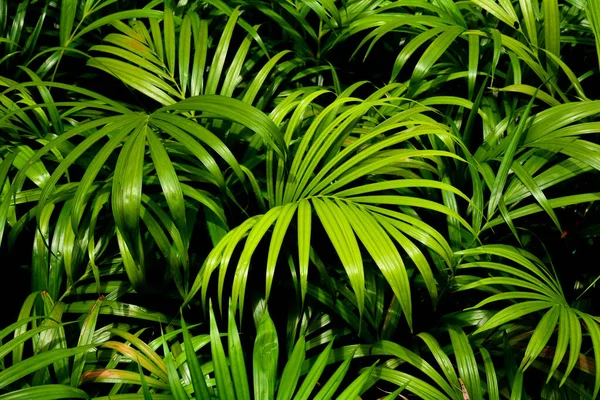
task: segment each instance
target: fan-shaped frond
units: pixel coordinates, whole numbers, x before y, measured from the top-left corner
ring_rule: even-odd
[[[572,307],[564,296],[560,282],[554,273],[550,272],[536,257],[524,251],[507,246],[487,245],[482,247],[461,251],[456,254],[471,262],[462,262],[457,267],[457,271],[469,270],[481,267],[493,276],[464,280],[458,287],[458,291],[474,289],[490,291],[494,294],[478,303],[472,308],[480,308],[500,301],[512,303],[496,313],[474,332],[474,334],[495,329],[503,329],[507,324],[511,324],[532,313],[545,312],[533,330],[520,365],[519,370],[525,372],[547,347],[555,331],[559,331],[552,363],[548,373],[548,381],[554,376],[569,348],[568,361],[560,382],[562,386],[577,364],[582,348],[582,321],[592,336],[596,333],[598,326],[593,317]],[[496,257],[516,263],[517,267],[490,261]],[[598,345],[592,338],[593,350],[597,357]],[[596,383],[595,394],[600,389]]]
[[[300,134],[290,121],[284,139],[289,143],[299,134],[298,143],[289,147],[292,157],[290,169],[284,160],[278,163],[267,161],[267,169],[274,168],[273,176],[279,177],[268,189],[267,198],[271,207],[266,214],[252,217],[226,235],[210,254],[194,284],[187,301],[202,288],[202,299],[206,298],[208,283],[214,271],[219,268],[219,294],[220,298],[233,251],[244,237],[248,236],[238,262],[232,288],[233,301],[243,309],[245,290],[252,258],[260,241],[274,227],[267,263],[266,294],[268,298],[279,253],[287,231],[297,228],[301,292],[303,299],[306,291],[308,253],[311,247],[312,220],[316,217],[323,227],[342,263],[356,297],[359,313],[364,309],[364,268],[360,245],[364,246],[389,283],[401,305],[407,320],[411,324],[411,290],[403,259],[397,249],[402,248],[421,272],[434,303],[437,298],[437,284],[427,258],[409,237],[416,239],[441,255],[453,267],[449,247],[443,238],[416,217],[404,212],[394,211],[395,207],[436,211],[457,219],[469,231],[469,224],[451,209],[415,195],[420,190],[438,189],[454,193],[468,201],[467,197],[454,187],[432,179],[419,178],[419,169],[429,168],[433,170],[440,157],[461,158],[449,151],[420,149],[413,146],[412,141],[418,142],[422,136],[438,136],[452,142],[452,135],[441,125],[408,110],[374,125],[366,119],[372,109],[389,105],[388,101],[375,99],[356,104],[353,98],[343,98],[326,107]],[[399,179],[374,183],[388,174],[390,166],[405,171],[418,179]],[[302,120],[292,118],[293,123],[300,128]],[[292,225],[293,215],[297,213],[296,224]]]

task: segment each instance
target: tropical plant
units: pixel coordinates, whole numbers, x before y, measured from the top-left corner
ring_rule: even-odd
[[[10,274],[20,274],[16,295],[3,294],[7,319],[0,333],[0,399],[357,399],[596,399],[600,391],[600,312],[597,301],[599,273],[593,266],[600,225],[598,174],[600,167],[600,3],[595,0],[467,0],[193,0],[60,0],[0,0],[0,191],[0,247]]]

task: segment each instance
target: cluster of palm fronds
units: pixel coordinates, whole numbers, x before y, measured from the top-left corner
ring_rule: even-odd
[[[600,182],[600,1],[594,0],[155,0],[0,0],[0,239],[6,282],[3,300],[5,320],[0,331],[0,399],[204,400],[379,399],[473,400],[486,399],[596,399],[600,390],[600,328],[598,251]]]

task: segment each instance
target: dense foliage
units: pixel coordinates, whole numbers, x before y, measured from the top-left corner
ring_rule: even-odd
[[[0,343],[0,399],[330,399],[596,399],[600,390],[600,329],[599,288],[600,178],[600,2],[596,0],[163,0],[0,0],[0,239],[5,275]]]

